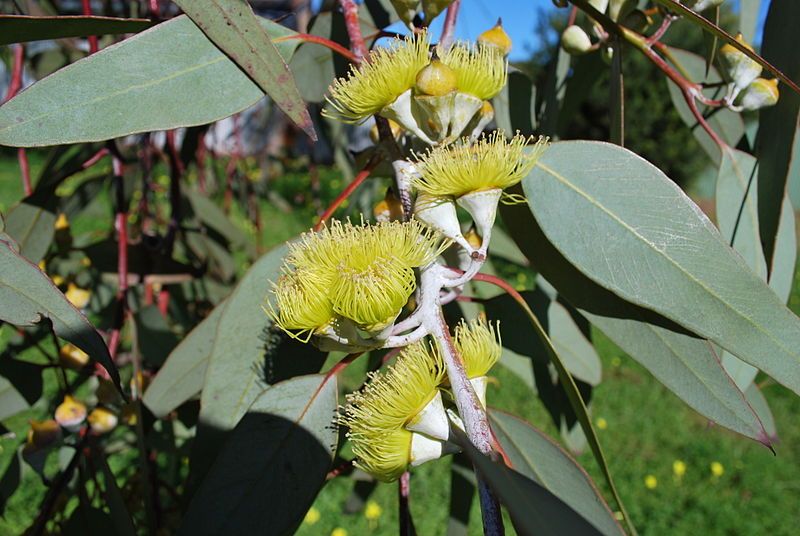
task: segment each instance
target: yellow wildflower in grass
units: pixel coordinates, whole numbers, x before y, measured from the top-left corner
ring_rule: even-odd
[[[607,429],[608,425],[607,421],[604,417],[599,417],[596,421],[596,425],[598,429],[603,430]]]
[[[547,146],[547,138],[524,137],[518,134],[509,140],[498,130],[490,135],[481,137],[475,145],[471,145],[466,141],[462,144],[453,144],[434,148],[421,155],[416,155],[421,176],[414,181],[414,186],[419,190],[430,195],[459,197],[472,192],[494,189],[504,189],[520,182],[532,169]]]
[[[312,506],[308,511],[305,516],[303,521],[305,524],[312,525],[316,524],[320,520],[321,516],[319,510]]]
[[[371,52],[368,61],[362,62],[360,66],[352,66],[347,78],[335,79],[329,90],[329,95],[326,99],[330,107],[326,107],[322,113],[326,116],[353,123],[359,122],[377,113],[415,85],[417,73],[429,63],[429,41],[426,32],[421,32],[402,39],[396,39],[387,47],[374,48]]]
[[[397,359],[396,363],[384,372],[371,374],[368,382],[361,390],[347,396],[347,403],[338,421],[349,429],[347,436],[352,444],[356,466],[385,482],[396,480],[404,472],[411,461],[412,433],[405,427],[415,423],[417,417],[439,393],[437,389],[444,377],[445,371],[440,354],[425,342],[418,342],[405,348]]]
[[[330,536],[348,536],[348,534],[347,530],[341,527],[335,527],[332,532]]]
[[[648,489],[652,490],[656,488],[658,484],[657,478],[653,475],[647,475],[644,480],[645,487]]]
[[[354,225],[337,221],[318,232],[305,233],[298,242],[292,245],[284,267],[284,274],[273,287],[274,303],[269,303],[268,312],[278,326],[292,336],[305,339],[330,325],[336,315],[352,320],[360,327],[369,331],[378,330],[394,320],[416,287],[413,269],[425,266],[438,256],[447,244],[440,244],[437,235],[416,220],[408,222],[383,222],[373,225]]]
[[[376,520],[382,515],[383,511],[380,505],[374,501],[370,500],[367,503],[364,513],[366,519],[371,521]]]
[[[687,467],[685,463],[681,460],[675,460],[672,465],[673,473],[677,479],[681,479],[685,475]]]
[[[468,94],[483,100],[489,100],[498,94],[506,84],[507,78],[507,64],[502,50],[497,47],[480,44],[476,47],[472,47],[459,43],[449,48],[441,57],[442,62],[455,71],[457,80],[456,87],[459,92]]]
[[[713,478],[717,478],[721,477],[724,473],[724,466],[719,462],[715,461],[711,463],[710,468]]]
[[[468,323],[463,320],[456,326],[454,337],[454,343],[459,354],[463,359],[467,376],[470,379],[486,376],[489,371],[499,359],[502,351],[499,329],[499,323],[493,325],[481,317]]]

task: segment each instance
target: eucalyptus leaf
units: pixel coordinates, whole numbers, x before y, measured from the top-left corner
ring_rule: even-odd
[[[0,46],[15,43],[66,38],[111,34],[135,33],[146,29],[155,24],[147,19],[131,19],[95,16],[67,16],[47,17],[12,15],[0,15]]]
[[[209,315],[200,323],[171,351],[163,365],[148,386],[142,401],[155,416],[161,418],[200,392],[203,386],[213,344],[220,318],[225,306],[224,300],[215,307]]]
[[[498,410],[490,410],[490,417],[492,429],[514,469],[543,486],[591,523],[603,534],[624,534],[598,489],[584,469],[568,454],[544,434],[519,418]]]
[[[726,243],[700,209],[671,181],[656,168],[633,153],[617,146],[598,142],[563,142],[552,145],[523,183],[530,208],[546,236],[572,264],[594,281],[631,303],[651,309],[697,334],[708,338],[747,362],[763,370],[794,391],[800,392],[800,321]]]
[[[47,319],[51,322],[56,334],[83,350],[106,369],[117,386],[121,389],[119,375],[103,340],[81,312],[72,305],[53,283],[38,267],[19,255],[7,242],[0,241],[0,320],[19,326],[34,326]]]
[[[6,222],[6,232],[14,238],[19,248],[20,254],[32,262],[37,263],[44,257],[53,240],[55,231],[54,226],[56,221],[55,206],[55,196],[48,193],[43,195],[35,194],[23,200],[9,211]]]
[[[337,446],[338,432],[332,422],[337,406],[337,376],[310,375],[294,378],[275,385],[256,398],[234,430],[189,507],[179,534],[195,535],[216,534],[259,534],[268,529],[269,534],[290,534],[296,529],[323,484]]]
[[[34,84],[0,107],[0,145],[28,147],[106,140],[131,134],[206,124],[234,114],[255,103],[264,96],[263,91],[199,30],[187,16],[179,16],[78,61]],[[273,40],[292,35],[294,31],[262,18],[259,22]],[[285,60],[290,58],[300,41],[290,40],[274,43]]]
[[[288,67],[272,40],[272,36],[263,29],[249,4],[242,0],[174,0],[177,5],[196,23],[214,44],[227,54],[263,90],[292,121],[310,136],[313,141],[317,138],[311,118]]]
[[[794,146],[800,119],[800,96],[785,85],[781,83],[781,95],[776,105],[761,109],[759,113],[759,131],[756,146],[756,152],[759,162],[759,212],[761,240],[770,271],[774,262],[773,258],[776,253],[776,240],[783,201],[794,156]],[[786,22],[800,20],[800,2],[793,0],[771,0],[764,28],[764,35],[761,49],[763,57],[785,73],[792,80],[800,80],[800,57],[798,53],[795,32],[787,31]]]

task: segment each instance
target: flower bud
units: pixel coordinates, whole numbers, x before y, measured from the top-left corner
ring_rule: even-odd
[[[570,55],[581,55],[590,51],[593,46],[589,37],[583,29],[576,25],[571,25],[562,33],[561,44],[562,48]]]
[[[738,107],[742,110],[750,111],[775,105],[779,98],[778,79],[771,79],[757,78],[741,93]]]
[[[503,28],[501,19],[498,20],[495,26],[479,35],[477,39],[478,43],[483,45],[496,47],[502,51],[503,55],[508,55],[512,47],[512,42],[510,38]]]
[[[89,361],[89,356],[83,351],[72,344],[68,343],[59,350],[59,362],[63,367],[75,370],[79,370],[85,366]]]
[[[416,90],[420,93],[425,95],[440,96],[447,94],[456,89],[457,79],[456,72],[437,58],[435,58],[417,74],[416,81]]]
[[[720,50],[720,61],[732,83],[735,87],[730,99],[735,98],[738,93],[743,90],[761,74],[762,66],[750,58],[744,53],[727,42]],[[736,35],[736,40],[748,49],[752,51],[752,46],[746,43],[741,33]]]
[[[91,295],[91,291],[77,287],[74,283],[69,283],[67,290],[65,293],[66,298],[78,309],[82,309],[88,305]]]
[[[71,432],[77,431],[86,418],[87,414],[86,406],[76,399],[69,395],[65,395],[63,402],[55,409],[55,420],[65,429]]]
[[[118,417],[111,410],[101,407],[96,407],[89,415],[87,420],[93,433],[97,435],[102,435],[108,433],[116,427],[118,423]]]
[[[61,427],[54,419],[49,419],[44,421],[39,421],[31,420],[29,429],[27,434],[26,445],[26,449],[33,450],[40,450],[49,447],[61,439],[62,435]]]

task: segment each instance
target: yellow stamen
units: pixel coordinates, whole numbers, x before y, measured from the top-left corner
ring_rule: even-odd
[[[479,45],[475,47],[468,47],[462,44],[458,44],[449,48],[441,58],[442,62],[455,71],[457,78],[457,91],[475,96],[482,100],[489,100],[498,94],[506,84],[507,76],[507,65],[502,51],[495,46]]]
[[[414,181],[414,186],[421,191],[433,195],[458,197],[471,192],[497,188],[504,189],[517,183],[529,173],[548,145],[547,138],[526,138],[518,133],[509,142],[501,132],[496,131],[487,137],[483,137],[473,146],[468,145],[466,141],[462,144],[453,144],[430,149],[424,154],[417,157],[421,177]]]
[[[464,362],[466,373],[469,379],[485,376],[498,360],[502,351],[499,329],[499,323],[493,325],[481,317],[468,323],[463,320],[456,326],[454,340],[456,347]]]
[[[428,63],[429,57],[428,51],[429,45],[427,34],[423,32],[406,37],[404,40],[396,39],[388,47],[376,48],[370,53],[369,61],[365,61],[358,67],[352,67],[348,77],[336,79],[329,89],[329,95],[326,99],[330,106],[323,110],[323,115],[347,122],[355,123],[377,113],[415,85],[417,73]]]
[[[339,419],[340,423],[349,428],[348,436],[352,443],[358,466],[383,481],[392,481],[399,477],[410,462],[411,432],[404,429],[436,395],[438,386],[444,378],[445,370],[441,357],[435,347],[424,342],[418,342],[405,348],[394,365],[389,367],[384,373],[374,373],[361,391],[348,395],[347,404]]]

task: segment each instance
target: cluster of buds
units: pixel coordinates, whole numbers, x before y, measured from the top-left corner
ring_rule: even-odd
[[[729,81],[728,90],[725,101],[730,108],[736,111],[751,111],[776,104],[779,98],[778,80],[761,78],[762,68],[760,64],[749,57],[743,52],[727,42],[720,50],[719,58],[726,76]],[[745,41],[741,33],[736,36],[737,41],[749,50],[753,50],[752,46]]]
[[[410,27],[414,27],[414,20],[420,13],[420,7],[424,16],[425,20],[428,24],[447,8],[454,0],[390,0],[392,5],[400,18],[404,22]]]
[[[520,182],[531,170],[547,146],[547,139],[518,135],[508,138],[501,132],[482,134],[495,115],[489,101],[500,92],[507,82],[507,54],[512,45],[499,22],[473,45],[458,43],[448,47],[431,46],[425,29],[374,51],[345,78],[335,80],[329,90],[324,115],[355,124],[377,115],[389,120],[395,140],[408,149],[410,157],[393,161],[398,198],[391,190],[375,208],[376,223],[333,222],[290,243],[281,275],[273,287],[266,311],[276,325],[292,337],[327,350],[362,351],[380,348],[401,348],[393,366],[372,374],[363,389],[349,395],[337,421],[348,429],[356,465],[383,481],[395,480],[408,468],[457,450],[450,440],[452,424],[472,433],[476,411],[485,418],[487,374],[501,354],[498,327],[482,319],[459,323],[452,337],[443,319],[440,306],[455,298],[485,262],[499,200],[518,201],[503,190]],[[454,245],[463,274],[446,266],[441,254]],[[457,209],[460,205],[471,218],[464,233]],[[401,2],[411,13],[419,2]]]

